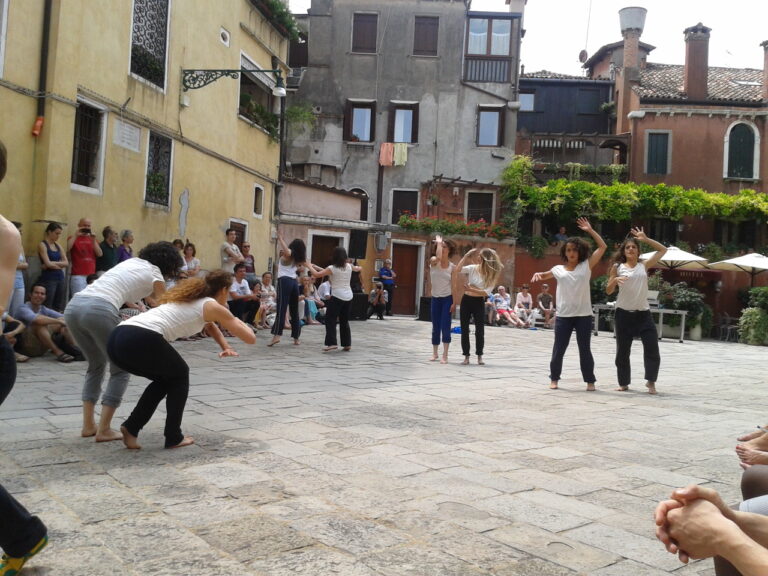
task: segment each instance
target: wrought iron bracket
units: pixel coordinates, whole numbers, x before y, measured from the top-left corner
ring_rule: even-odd
[[[182,69],[182,83],[183,91],[202,88],[214,82],[223,77],[229,77],[233,79],[239,79],[242,70],[238,69]],[[269,73],[273,73],[276,78],[276,87],[284,87],[281,69],[268,70],[258,69],[254,72]]]

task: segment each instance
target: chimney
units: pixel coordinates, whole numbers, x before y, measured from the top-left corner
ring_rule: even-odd
[[[764,101],[768,101],[768,39],[760,44],[764,50],[764,61],[762,83],[762,98]]]
[[[616,85],[619,95],[616,102],[617,124],[616,129],[617,133],[629,132],[629,122],[627,118],[631,105],[631,91],[632,85],[638,84],[640,79],[640,56],[639,43],[644,28],[647,9],[640,7],[627,7],[619,10],[620,24],[623,41],[623,63],[621,73],[617,78]]]
[[[711,29],[698,22],[696,26],[687,28],[684,32],[686,45],[686,50],[684,74],[684,90],[689,101],[702,101],[707,99],[708,93],[707,85],[708,77],[708,45]]]

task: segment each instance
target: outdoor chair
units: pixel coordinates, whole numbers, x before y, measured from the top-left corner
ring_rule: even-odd
[[[720,322],[718,326],[719,333],[718,336],[720,341],[729,341],[738,342],[739,336],[739,331],[738,320],[723,312],[720,317]]]

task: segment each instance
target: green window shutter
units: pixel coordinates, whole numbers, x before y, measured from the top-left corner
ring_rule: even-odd
[[[650,133],[648,136],[648,141],[647,162],[646,173],[651,174],[657,174],[662,175],[667,174],[669,133]]]
[[[755,140],[753,131],[747,124],[738,124],[732,128],[729,138],[728,169],[728,177],[737,178],[753,178],[753,165]]]

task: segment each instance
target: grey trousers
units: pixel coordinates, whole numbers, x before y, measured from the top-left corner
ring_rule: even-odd
[[[79,296],[70,301],[65,311],[65,321],[72,335],[88,361],[88,365],[82,395],[83,402],[96,403],[101,393],[107,362],[110,362],[110,377],[105,391],[102,397],[102,404],[113,407],[119,407],[131,376],[109,360],[107,353],[107,342],[112,331],[121,321],[118,311],[102,298]]]

